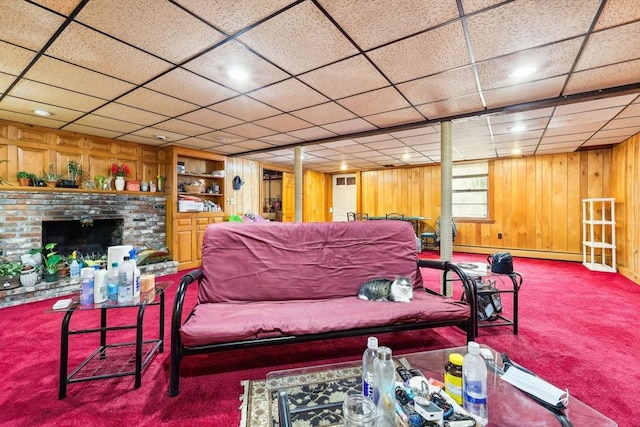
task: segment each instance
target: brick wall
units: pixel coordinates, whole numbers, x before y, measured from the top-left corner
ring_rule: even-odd
[[[95,219],[124,219],[123,244],[129,244],[139,248],[147,247],[160,249],[167,247],[166,234],[166,196],[154,196],[147,194],[116,193],[112,192],[54,191],[18,190],[16,191],[0,191],[0,248],[3,257],[13,261],[19,260],[21,255],[34,248],[41,248],[46,242],[42,242],[42,221],[71,220],[78,220],[83,212],[87,212]],[[27,295],[21,300],[20,293],[30,293],[21,287],[8,293],[0,289],[0,307],[5,306],[4,300],[10,298],[14,303],[19,300],[23,302],[71,293],[77,290],[77,286],[71,286],[67,283],[54,282],[37,295]],[[177,269],[172,262],[168,269],[162,274],[176,273]]]

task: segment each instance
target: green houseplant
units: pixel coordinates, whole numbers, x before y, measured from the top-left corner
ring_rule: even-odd
[[[19,278],[22,268],[21,262],[16,262],[2,261],[0,264],[0,290],[4,289],[17,287],[19,282]]]
[[[18,171],[16,175],[20,185],[23,186],[29,186],[31,179],[32,175],[28,172],[24,171]]]
[[[79,178],[82,174],[82,168],[80,164],[75,160],[72,160],[68,162],[68,170],[70,178],[70,180],[76,182],[77,178]]]
[[[49,282],[58,281],[58,272],[57,267],[65,260],[62,256],[55,251],[55,247],[58,243],[47,243],[44,248],[48,252],[42,254],[43,261],[45,268],[45,281]]]

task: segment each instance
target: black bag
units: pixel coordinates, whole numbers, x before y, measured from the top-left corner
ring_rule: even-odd
[[[499,252],[494,254],[487,257],[487,261],[491,268],[491,272],[499,274],[509,274],[513,273],[513,260],[511,254],[507,252]]]

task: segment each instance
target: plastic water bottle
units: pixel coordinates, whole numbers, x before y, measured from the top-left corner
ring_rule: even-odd
[[[376,337],[369,337],[367,343],[367,348],[363,354],[362,365],[362,382],[363,396],[372,400],[374,397],[373,389],[374,373],[374,362],[377,356],[378,340]]]
[[[133,266],[129,259],[127,255],[119,266],[118,271],[118,278],[119,276],[118,285],[118,303],[131,303],[133,300]]]
[[[479,422],[481,426],[486,426],[488,422],[488,410],[487,369],[484,360],[480,354],[480,347],[478,343],[471,341],[468,344],[468,353],[464,356],[462,369],[463,383],[463,400],[464,408]]]
[[[109,271],[107,282],[107,293],[108,303],[111,305],[116,305],[118,302],[118,284],[119,279],[118,274],[118,262],[113,262]]]
[[[133,266],[133,298],[139,297],[141,289],[140,286],[140,270],[137,266],[137,251],[135,247],[128,253],[130,254],[129,258]]]
[[[374,362],[374,368],[375,372],[374,377],[375,390],[374,399],[377,409],[376,427],[395,427],[395,370],[395,366],[392,357],[392,351],[389,347],[380,346],[377,350],[377,357]]]

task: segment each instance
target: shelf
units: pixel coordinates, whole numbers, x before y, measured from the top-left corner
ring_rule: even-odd
[[[224,176],[219,176],[210,174],[192,173],[178,173],[177,175],[180,177],[192,177],[208,179],[224,179]]]
[[[584,241],[583,244],[584,245],[588,247],[602,249],[614,249],[615,247],[613,244],[605,242],[594,242]]]
[[[605,264],[595,263],[583,262],[583,265],[589,269],[593,271],[604,272],[615,273],[616,269],[611,266]]]
[[[178,192],[179,195],[186,195],[199,196],[197,197],[204,196],[208,196],[219,197],[224,195],[220,193],[209,193],[185,192]]]

